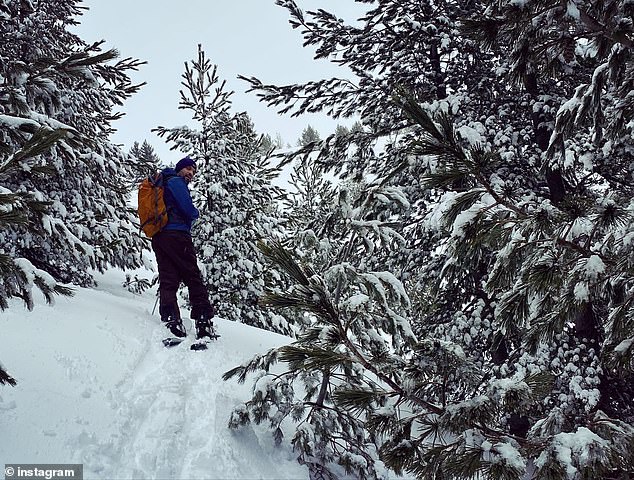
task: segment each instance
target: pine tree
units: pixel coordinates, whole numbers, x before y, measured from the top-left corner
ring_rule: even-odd
[[[378,407],[384,407],[390,394],[373,390],[383,381],[395,385],[390,379],[389,367],[396,368],[404,364],[396,359],[414,338],[403,315],[410,305],[402,285],[390,272],[368,269],[379,248],[397,248],[404,240],[394,231],[391,219],[396,212],[391,208],[386,208],[383,200],[388,198],[403,208],[409,206],[397,189],[375,186],[370,195],[362,188],[350,188],[344,185],[339,190],[335,205],[325,221],[301,233],[304,257],[298,259],[281,244],[264,244],[260,247],[274,267],[284,272],[285,285],[267,289],[260,303],[282,309],[295,309],[304,315],[304,329],[293,344],[272,350],[224,374],[226,380],[236,376],[242,382],[250,372],[262,370],[254,387],[255,397],[234,412],[229,425],[234,428],[253,422],[269,422],[276,442],[283,442],[282,423],[291,419],[299,424],[291,441],[301,463],[308,466],[311,478],[339,478],[339,469],[358,478],[377,479],[374,435],[364,425],[367,418],[362,409],[352,406],[348,396],[362,397]],[[289,364],[282,374],[270,372],[270,367],[279,361]],[[314,220],[318,223],[320,212],[316,210]]]
[[[187,64],[183,78],[186,89],[181,92],[181,108],[193,111],[192,119],[200,123],[200,129],[159,127],[158,134],[175,143],[180,151],[188,153],[197,159],[197,174],[192,183],[193,201],[199,207],[201,216],[193,231],[194,243],[198,251],[204,279],[209,286],[212,302],[221,316],[225,318],[286,333],[290,332],[289,327],[280,316],[257,306],[257,298],[262,293],[266,272],[263,259],[256,246],[257,241],[275,236],[278,222],[273,199],[280,194],[270,183],[276,172],[261,153],[261,137],[257,135],[247,113],[231,113],[230,92],[225,90],[225,82],[220,81],[216,69],[206,57],[200,45],[197,60]]]
[[[278,132],[276,132],[274,143],[275,147],[279,149],[284,148],[285,144],[283,139],[280,133]]]
[[[154,147],[146,141],[145,139],[141,145],[136,140],[130,150],[129,154],[136,160],[133,165],[138,172],[138,176],[145,176],[162,169],[162,165],[160,157],[156,153]]]
[[[47,202],[47,207],[26,211],[28,223],[4,229],[1,234],[6,256],[18,258],[28,278],[31,271],[43,271],[50,275],[46,283],[62,282],[91,283],[90,269],[102,269],[109,265],[124,267],[138,266],[140,244],[133,221],[133,214],[126,205],[128,191],[123,181],[130,176],[123,153],[108,141],[111,121],[118,116],[111,111],[137,89],[125,72],[138,66],[139,62],[127,58],[113,65],[108,63],[116,57],[116,51],[101,52],[99,44],[87,45],[66,29],[81,12],[76,1],[56,1],[31,9],[30,2],[3,1],[2,37],[14,39],[0,46],[3,79],[2,124],[3,161],[2,184],[8,194],[29,195],[39,202]],[[13,296],[14,287],[8,287],[1,298]],[[22,296],[30,306],[30,295]],[[11,280],[10,285],[25,284]]]
[[[109,266],[139,267],[141,243],[133,223],[134,215],[127,205],[129,166],[123,153],[107,140],[111,130],[110,123],[120,116],[112,111],[140,87],[132,84],[126,72],[137,67],[140,62],[128,58],[112,64],[117,55],[115,51],[102,52],[100,44],[88,45],[67,29],[82,12],[76,0],[41,1],[36,7],[29,1],[1,0],[0,5],[0,37],[4,39],[0,46],[0,201],[1,207],[0,228],[0,309],[8,308],[11,296],[21,298],[29,309],[33,307],[33,289],[38,288],[50,303],[56,293],[71,294],[67,283],[88,285],[93,283],[91,269],[103,270]]]
[[[347,135],[350,133],[350,129],[342,125],[338,124],[335,129],[335,136],[340,136]]]
[[[311,156],[307,155],[295,164],[290,174],[289,184],[290,188],[283,202],[283,211],[286,218],[286,225],[285,236],[292,239],[297,237],[307,230],[318,231],[325,225],[336,201],[336,189],[324,176],[323,171]]]
[[[298,146],[302,147],[306,147],[312,144],[320,141],[321,139],[318,132],[312,126],[308,125],[302,132],[301,136],[298,140]]]
[[[413,330],[407,342],[398,342],[389,330],[377,338],[392,340],[381,355],[337,323],[344,310],[335,300],[329,277],[300,250],[298,259],[276,247],[271,255],[292,280],[284,295],[264,297],[275,306],[292,306],[336,327],[336,336],[323,326],[320,335],[307,333],[288,349],[278,350],[230,373],[244,375],[278,360],[287,360],[296,378],[314,378],[318,371],[336,371],[339,383],[326,387],[331,402],[318,407],[360,419],[357,447],[371,455],[373,440],[384,463],[397,472],[409,471],[421,478],[624,478],[634,475],[633,353],[632,265],[631,140],[630,135],[632,6],[626,2],[457,2],[381,1],[362,18],[360,26],[349,26],[324,10],[304,14],[292,0],[279,0],[319,57],[350,67],[359,78],[357,83],[336,79],[279,87],[247,79],[261,98],[284,113],[325,112],[335,116],[359,115],[364,127],[346,135],[334,135],[322,142],[316,162],[344,178],[373,179],[349,210],[358,213],[377,186],[404,193],[401,214],[386,217],[403,240],[395,250],[386,239],[364,241],[368,253],[356,272],[381,265],[401,281],[412,308],[393,308]],[[235,423],[264,416],[278,420],[292,383],[279,381],[256,395]],[[330,431],[319,430],[320,442],[351,437],[343,422],[332,422]],[[359,316],[383,308],[385,298],[363,303]],[[319,242],[328,245],[342,234],[335,229]],[[377,195],[384,205],[394,207],[396,196]],[[324,461],[347,461],[331,451]]]
[[[268,134],[266,134],[262,136],[260,149],[261,154],[265,155],[275,149],[275,146],[272,137]]]

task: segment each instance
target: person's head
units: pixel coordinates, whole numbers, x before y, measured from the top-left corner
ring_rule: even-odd
[[[191,181],[193,177],[196,172],[196,165],[194,161],[188,155],[179,161],[175,166],[175,170],[178,175],[184,178],[187,183]]]

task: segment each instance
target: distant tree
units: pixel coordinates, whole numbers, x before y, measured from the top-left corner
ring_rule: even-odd
[[[274,143],[277,149],[278,148],[279,149],[284,147],[285,146],[284,141],[280,133],[278,131],[275,136]]]
[[[313,143],[318,142],[321,140],[318,132],[312,127],[309,124],[302,132],[301,136],[298,140],[298,146],[305,147]]]
[[[281,193],[269,183],[277,172],[268,165],[268,159],[261,154],[261,138],[256,133],[247,113],[231,113],[230,95],[217,75],[217,70],[206,57],[200,45],[197,60],[187,63],[183,79],[185,89],[181,91],[181,108],[191,110],[193,119],[201,125],[199,130],[187,127],[170,128],[158,127],[158,134],[175,143],[181,151],[188,153],[197,159],[198,172],[192,184],[194,202],[199,206],[201,217],[193,229],[194,244],[200,252],[200,261],[204,278],[209,286],[212,301],[220,315],[225,318],[285,333],[290,331],[283,318],[257,305],[257,299],[262,293],[266,275],[270,274],[256,245],[259,240],[276,237],[278,226],[277,212],[273,200]]]
[[[349,128],[346,127],[342,125],[338,124],[335,129],[335,136],[341,136],[349,134],[350,132]]]
[[[352,133],[359,133],[363,131],[363,124],[359,121],[357,121],[353,123],[354,124],[350,127],[349,132]]]
[[[275,147],[274,142],[272,138],[269,134],[264,134],[261,139],[260,152],[263,154],[267,154],[273,150],[275,149]]]
[[[135,166],[138,170],[138,176],[144,176],[161,169],[161,159],[156,153],[153,147],[145,139],[141,145],[139,142],[135,141],[129,153],[136,159]]]
[[[133,145],[130,150],[129,154],[138,159],[140,156],[140,145],[138,141],[134,141]]]

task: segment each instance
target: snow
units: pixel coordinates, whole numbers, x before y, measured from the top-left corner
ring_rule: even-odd
[[[360,311],[362,307],[370,302],[370,297],[364,294],[356,294],[358,295],[353,295],[346,300],[343,304],[346,308],[352,311]]]
[[[491,458],[493,463],[501,463],[509,466],[520,472],[526,471],[526,463],[517,449],[512,444],[501,442],[497,442],[492,449],[495,454]]]
[[[382,282],[390,286],[392,291],[397,294],[401,302],[402,302],[408,307],[411,305],[410,300],[406,291],[401,281],[398,280],[395,275],[390,272],[386,271],[377,271],[362,275],[364,278],[368,279],[372,276],[378,279]],[[371,283],[375,283],[373,279]]]
[[[594,451],[597,457],[605,456],[605,451],[608,446],[608,442],[587,428],[585,427],[578,427],[576,432],[567,433],[563,432],[558,434],[553,437],[552,446],[556,458],[565,469],[566,474],[569,479],[577,478],[578,467],[583,467],[592,461],[588,453]],[[535,462],[536,467],[542,467],[547,459],[547,452],[543,452]],[[572,460],[573,453],[579,463],[575,466]]]
[[[586,282],[580,282],[575,285],[574,290],[574,296],[576,300],[580,303],[590,300],[590,292],[588,286]]]
[[[530,397],[531,392],[529,387],[523,379],[515,378],[502,378],[500,379],[492,380],[489,385],[489,396],[496,401],[501,401],[505,399],[509,393],[513,393],[516,396],[522,395],[526,398]]]
[[[40,128],[41,125],[34,121],[26,118],[10,116],[11,115],[0,114],[0,125],[15,129],[20,129],[22,126],[27,125],[32,128],[36,129]]]
[[[468,208],[459,213],[456,217],[452,229],[452,237],[462,238],[466,235],[465,228],[481,214],[482,210],[494,203],[494,201],[489,195],[484,195],[481,201],[477,202]]]
[[[78,288],[73,298],[57,297],[55,307],[46,306],[44,300],[38,296],[33,312],[28,312],[15,300],[9,309],[0,313],[0,323],[3,333],[1,362],[18,383],[17,387],[0,386],[0,463],[80,463],[84,465],[84,478],[155,478],[308,479],[307,469],[297,463],[288,441],[276,448],[267,426],[249,426],[233,432],[227,428],[231,410],[251,397],[251,385],[221,380],[222,373],[271,348],[291,342],[289,338],[218,318],[214,320],[222,337],[205,352],[192,352],[185,343],[168,350],[162,347],[163,328],[157,317],[151,315],[155,298],[152,291],[138,297],[121,287],[125,274],[114,270],[97,277],[99,285],[95,290]]]
[[[629,350],[634,344],[634,337],[621,341],[615,348],[615,352],[618,354],[623,354]]]
[[[283,424],[284,441],[277,447],[267,423],[230,430],[228,425],[232,412],[252,398],[255,389],[266,391],[268,377],[240,384],[233,380],[225,382],[220,378],[225,372],[272,348],[292,343],[290,338],[216,317],[214,321],[221,336],[207,351],[195,352],[189,349],[192,333],[190,326],[188,341],[170,349],[163,348],[164,329],[154,311],[155,290],[136,296],[122,286],[126,276],[152,277],[148,270],[128,271],[110,270],[95,276],[99,285],[94,289],[76,288],[74,297],[56,297],[54,307],[47,306],[41,293],[35,292],[35,308],[30,313],[15,299],[10,300],[10,309],[0,312],[0,328],[3,333],[0,359],[3,367],[19,382],[16,387],[0,386],[0,463],[82,464],[85,479],[308,479],[308,469],[297,462],[290,441],[296,431],[309,426]],[[377,465],[382,480],[402,478]]]
[[[596,280],[597,277],[605,271],[606,267],[604,263],[600,257],[596,255],[591,255],[588,259],[585,267],[586,271],[586,275],[591,279]]]
[[[571,17],[576,20],[580,20],[580,12],[578,7],[574,1],[569,0],[567,4],[567,14]]]
[[[481,145],[485,143],[485,138],[480,134],[485,130],[483,125],[480,124],[478,130],[469,126],[462,126],[457,129],[457,131],[464,140],[468,142],[472,146],[476,146]]]

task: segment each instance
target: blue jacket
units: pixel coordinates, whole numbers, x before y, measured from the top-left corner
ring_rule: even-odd
[[[173,168],[166,168],[161,172],[167,180],[164,190],[164,199],[168,214],[168,224],[161,230],[170,230],[183,231],[190,234],[193,221],[199,217],[199,212],[193,204],[189,190],[185,179],[177,175]]]

